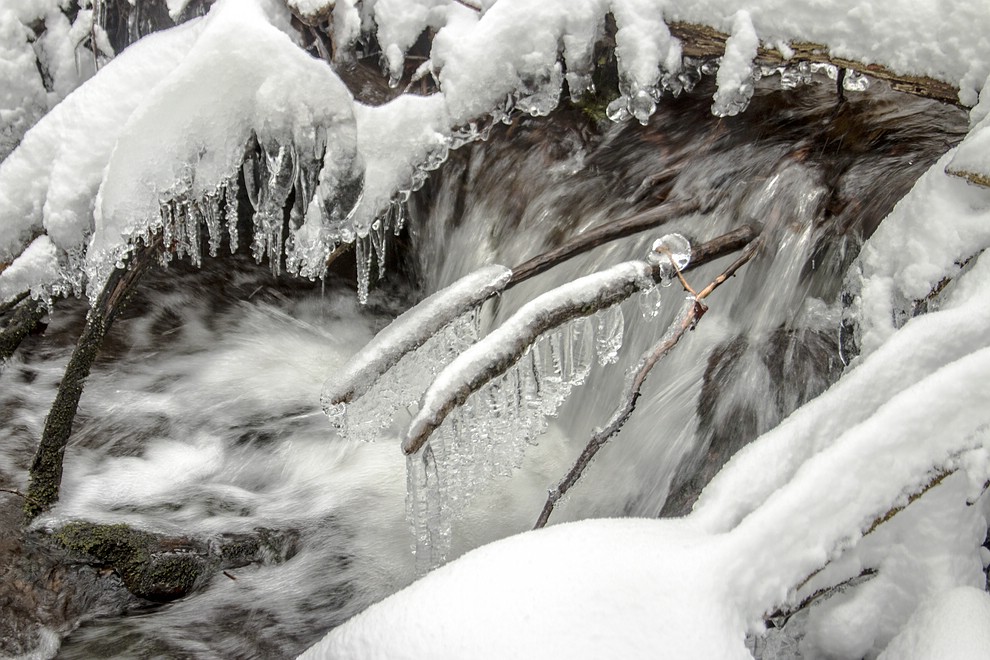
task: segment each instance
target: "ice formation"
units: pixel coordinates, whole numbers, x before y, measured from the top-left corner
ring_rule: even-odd
[[[520,465],[528,445],[536,443],[573,389],[583,384],[596,361],[603,366],[615,361],[622,343],[624,319],[619,303],[638,291],[655,292],[657,271],[647,262],[632,261],[574,281],[533,299],[496,329],[455,358],[438,376],[423,396],[419,410],[410,424],[402,447],[407,454],[408,500],[418,565],[422,571],[446,562],[453,524],[475,492],[500,476],[508,476]]]
[[[319,278],[335,245],[355,244],[360,299],[366,299],[376,261],[381,274],[389,235],[402,227],[405,200],[447,156],[448,150],[487,136],[492,124],[521,114],[545,115],[556,106],[565,80],[572,97],[591,90],[591,53],[609,12],[615,19],[620,96],[606,110],[610,118],[648,121],[663,94],[692,88],[704,74],[717,74],[713,112],[728,116],[745,108],[756,76],[779,74],[782,87],[799,85],[816,71],[839,76],[831,65],[796,63],[763,71],[752,64],[761,37],[787,56],[790,41],[827,43],[833,56],[882,64],[894,70],[932,76],[959,86],[961,102],[974,105],[990,71],[990,59],[982,49],[985,17],[964,7],[946,17],[929,3],[903,1],[906,6],[878,12],[872,4],[845,0],[829,8],[763,0],[748,13],[729,0],[611,0],[485,1],[474,7],[454,0],[364,1],[293,0],[288,6],[307,21],[332,18],[337,59],[345,59],[364,34],[376,34],[392,81],[405,72],[405,53],[425,29],[434,30],[430,54],[417,75],[433,75],[440,91],[428,97],[405,95],[376,108],[353,102],[327,64],[308,57],[294,41],[289,12],[279,0],[240,2],[238,16],[221,0],[206,17],[142,40],[45,116],[0,167],[0,260],[11,261],[43,230],[58,249],[59,280],[33,283],[32,290],[58,295],[90,289],[90,296],[127,253],[131,242],[167,226],[173,252],[199,259],[198,235],[207,234],[213,251],[219,242],[218,219],[235,236],[231,192],[237,172],[243,170],[254,209],[253,254],[269,258],[273,270]],[[12,115],[5,130],[19,132],[40,113],[41,92],[32,76],[24,26],[45,14],[50,40],[38,46],[58,71],[67,71],[68,49],[93,16],[82,10],[71,26],[53,3],[18,0],[0,16],[0,45],[13,55],[0,73],[15,80],[4,92],[30,114]],[[673,22],[698,23],[731,33],[720,65],[687,57],[667,26]],[[56,100],[87,74],[82,70],[56,84]],[[935,50],[924,47],[933,28],[951,37]],[[860,90],[867,79],[847,70],[843,87]],[[275,208],[293,198],[287,230]],[[159,151],[153,162],[136,160],[137,149]],[[185,3],[175,0],[168,7],[177,16]],[[198,112],[218,121],[192,118]]]
[[[391,424],[396,411],[416,406],[430,379],[478,338],[479,307],[485,300],[501,291],[512,276],[510,269],[495,265],[468,275],[426,299],[398,317],[347,363],[341,372],[333,375],[324,385],[322,400],[324,409],[341,436],[349,436],[370,440]]]
[[[718,117],[733,116],[746,109],[754,92],[752,77],[753,61],[756,57],[759,39],[753,26],[749,12],[741,9],[734,18],[732,32],[726,43],[725,52],[721,60],[717,74],[718,87],[713,100],[712,113]]]

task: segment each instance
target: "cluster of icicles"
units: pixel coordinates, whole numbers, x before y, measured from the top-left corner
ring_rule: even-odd
[[[624,317],[620,308],[615,306],[586,317],[575,319],[541,336],[518,363],[471,395],[447,417],[422,449],[407,457],[407,510],[418,571],[422,573],[447,561],[453,523],[462,513],[476,491],[496,478],[509,476],[521,466],[528,446],[535,445],[574,388],[584,384],[595,362],[603,366],[615,362],[623,341]]]
[[[451,545],[452,524],[462,515],[475,493],[499,477],[509,477],[522,463],[527,447],[536,444],[574,388],[583,385],[596,361],[601,367],[616,361],[622,344],[625,322],[621,307],[617,304],[587,315],[579,316],[539,334],[517,362],[474,391],[439,424],[421,447],[407,452],[407,507],[418,571],[424,572],[447,561]],[[452,362],[470,347],[491,342],[495,335],[481,340],[480,307],[474,307],[447,324],[417,348],[404,354],[391,368],[375,376],[364,393],[344,404],[338,379],[331,378],[323,396],[324,409],[340,437],[375,440],[396,423],[398,414],[411,414],[429,398],[435,382],[459,382],[470,377]],[[639,307],[645,319],[654,319],[660,311],[662,287],[669,286],[690,258],[691,244],[677,233],[656,240],[649,259],[659,272],[660,284],[648,278],[639,284]],[[463,286],[457,283],[420,305],[431,310],[437,296],[463,295]],[[396,325],[407,329],[410,320],[397,319]],[[502,327],[514,327],[509,319]]]
[[[843,89],[847,91],[865,91],[869,86],[869,77],[850,69],[841,70],[833,64],[804,61],[780,66],[756,65],[752,66],[749,78],[727,96],[716,100],[712,107],[712,113],[718,117],[734,116],[746,110],[754,93],[756,83],[762,79],[779,76],[779,89],[788,90],[811,84],[815,75],[823,75],[834,81],[843,73]],[[634,118],[646,126],[665,93],[677,98],[682,92],[690,92],[706,76],[714,76],[718,70],[720,58],[706,59],[684,57],[680,70],[676,73],[664,73],[656,86],[646,88],[620,83],[620,96],[607,105],[606,114],[611,121],[619,122]]]

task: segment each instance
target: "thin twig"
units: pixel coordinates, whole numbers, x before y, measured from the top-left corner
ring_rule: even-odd
[[[513,268],[513,276],[506,288],[507,289],[546,271],[558,264],[601,245],[657,227],[698,210],[699,204],[693,201],[677,201],[663,204],[643,212],[628,217],[610,221],[581,233],[562,245],[541,254]]]
[[[844,590],[849,587],[856,586],[872,579],[878,574],[874,568],[867,568],[856,575],[836,584],[821,588],[804,598],[794,608],[779,609],[765,617],[776,628],[782,628],[792,616],[823,598]]]
[[[0,492],[12,494],[21,498],[29,502],[33,502],[34,500],[26,494],[18,490],[14,489],[4,488],[0,488]]]
[[[454,2],[480,13],[483,11],[482,7],[466,0],[454,0]]]
[[[761,240],[753,240],[735,261],[696,296],[690,299],[678,319],[658,342],[643,355],[630,376],[625,396],[605,427],[596,431],[569,472],[548,494],[547,500],[534,527],[538,529],[546,525],[556,504],[567,491],[576,484],[591,461],[608,440],[619,432],[634,410],[641,393],[641,388],[647,377],[657,363],[670,352],[688,330],[692,329],[708,309],[702,301],[756,255]]]

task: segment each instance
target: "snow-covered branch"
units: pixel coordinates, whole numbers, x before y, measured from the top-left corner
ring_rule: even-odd
[[[608,440],[619,432],[634,410],[645,380],[657,363],[671,351],[688,330],[692,330],[707,310],[703,300],[753,258],[759,248],[760,241],[752,240],[736,260],[700,292],[689,297],[683,308],[661,339],[645,353],[630,372],[621,402],[604,427],[597,429],[568,474],[549,492],[547,500],[534,527],[536,529],[545,527],[556,504],[567,491],[576,484],[591,461]]]
[[[421,448],[454,408],[463,404],[469,396],[514,366],[541,335],[570,321],[589,316],[617,305],[638,291],[652,287],[671,274],[665,263],[651,264],[641,261],[630,261],[607,270],[575,280],[536,298],[524,306],[502,325],[457,358],[441,373],[424,395],[419,412],[411,423],[402,445],[405,454],[413,454]],[[755,226],[747,226],[716,239],[696,250],[701,263],[732,252],[753,241],[758,232]],[[700,296],[705,297],[719,284],[713,283]]]

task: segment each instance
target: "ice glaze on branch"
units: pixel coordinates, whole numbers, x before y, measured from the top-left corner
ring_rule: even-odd
[[[492,265],[470,274],[431,296],[398,317],[347,363],[342,373],[328,380],[324,387],[322,398],[325,407],[348,403],[364,394],[379,377],[397,364],[402,357],[421,346],[447,324],[502,290],[513,272],[504,266]]]
[[[515,365],[541,335],[573,319],[587,316],[620,303],[638,291],[652,286],[662,279],[663,268],[641,261],[630,261],[571,282],[538,297],[524,306],[501,326],[455,359],[438,377],[424,395],[420,410],[411,423],[402,445],[403,451],[408,455],[419,451],[452,410],[463,404],[470,395]],[[759,231],[755,226],[747,225],[701,246],[691,254],[701,259],[697,265],[735,251],[753,240]],[[726,278],[736,270],[731,268],[723,274]],[[711,284],[705,296],[714,288]]]
[[[929,77],[900,74],[879,64],[867,64],[831,55],[828,45],[804,42],[791,42],[787,45],[794,52],[785,58],[778,48],[769,47],[763,42],[759,47],[756,62],[760,64],[778,65],[793,64],[802,61],[831,64],[839,68],[850,69],[888,82],[894,90],[959,105],[959,90],[952,84]],[[671,34],[682,42],[683,55],[691,57],[720,57],[725,51],[725,43],[729,35],[709,26],[688,23],[672,22],[667,25]]]
[[[533,529],[538,529],[545,526],[557,502],[580,478],[592,459],[611,437],[618,433],[634,410],[644,382],[656,364],[670,352],[688,330],[692,329],[708,309],[702,301],[744,265],[754,257],[760,245],[760,241],[751,240],[742,254],[724,271],[694,297],[689,298],[682,311],[663,337],[642,356],[630,374],[622,401],[605,426],[597,430],[568,474],[549,492],[547,500]]]

